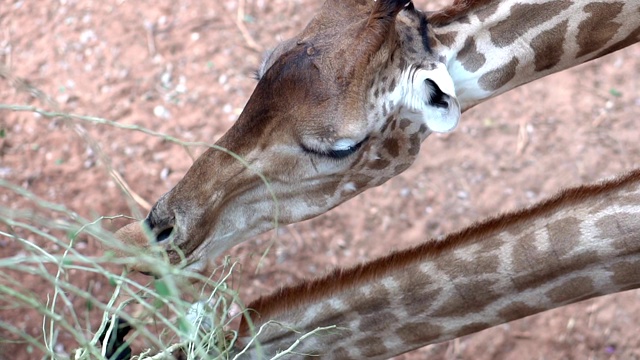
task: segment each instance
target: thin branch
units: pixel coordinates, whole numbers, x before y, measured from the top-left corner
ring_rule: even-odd
[[[236,16],[235,23],[244,39],[248,47],[253,50],[260,53],[263,52],[263,49],[253,38],[245,25],[245,0],[238,0],[238,8]]]

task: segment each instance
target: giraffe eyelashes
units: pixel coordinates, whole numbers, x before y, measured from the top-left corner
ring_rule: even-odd
[[[328,151],[325,155],[333,159],[342,159],[347,157],[353,154],[361,147],[362,143],[362,142],[356,144],[345,149],[336,150],[334,149]]]
[[[255,80],[258,81],[260,80],[263,74],[262,75],[261,69],[257,68],[255,69],[253,69],[251,77]]]
[[[357,152],[368,139],[367,137],[358,143],[354,143],[350,140],[339,140],[334,144],[333,148],[325,150],[320,150],[312,149],[308,147],[303,144],[301,146],[304,152],[330,158],[336,160],[344,159]]]

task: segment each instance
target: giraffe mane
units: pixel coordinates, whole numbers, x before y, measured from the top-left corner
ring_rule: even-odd
[[[554,196],[534,206],[502,214],[474,224],[459,231],[450,234],[441,240],[432,240],[410,248],[393,252],[388,255],[346,269],[338,268],[323,277],[303,281],[295,285],[282,288],[268,295],[259,298],[248,305],[253,322],[261,318],[268,319],[279,313],[284,313],[301,305],[313,303],[317,299],[332,295],[404,268],[410,264],[436,258],[441,254],[471,243],[481,241],[491,234],[513,225],[517,224],[553,211],[561,207],[570,207],[589,197],[597,196],[628,185],[640,180],[640,169],[636,169],[623,176],[603,182],[566,189]],[[243,317],[239,330],[241,335],[247,334],[249,330],[248,320]]]
[[[452,4],[440,10],[428,13],[428,18],[430,24],[437,25],[444,25],[452,22],[468,14],[468,12],[491,2],[493,0],[454,0]]]

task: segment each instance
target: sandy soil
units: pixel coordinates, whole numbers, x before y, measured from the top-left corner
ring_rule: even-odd
[[[536,202],[565,187],[609,176],[639,166],[640,144],[635,126],[640,115],[640,46],[635,46],[599,60],[519,88],[466,113],[458,130],[448,136],[432,136],[424,143],[421,157],[406,173],[318,218],[279,230],[277,242],[257,275],[254,268],[271,235],[267,234],[230,252],[243,263],[242,297],[247,300],[303,278],[321,274],[331,267],[349,265],[456,230],[486,216]],[[125,124],[136,124],[189,141],[215,142],[233,123],[253,89],[252,71],[259,65],[261,51],[298,32],[321,4],[320,0],[246,0],[244,22],[246,37],[235,21],[240,1],[162,0],[156,2],[51,0],[37,2],[10,0],[0,5],[0,61],[11,69],[11,73],[49,94],[60,110],[103,117]],[[588,301],[534,316],[457,340],[424,348],[398,359],[510,359],[640,359],[640,292],[633,291]],[[101,215],[136,214],[105,169],[105,162],[71,125],[25,112],[0,111],[0,178],[28,189],[46,200],[59,203],[89,219]],[[152,203],[175,184],[193,161],[183,148],[140,133],[84,124],[82,130],[100,147],[112,166],[138,195]],[[36,336],[42,332],[41,317],[27,309],[20,311],[0,310],[0,319]],[[0,103],[43,105],[31,96],[0,79]],[[102,300],[109,297],[105,279],[89,274],[77,273],[76,280]],[[0,207],[30,209],[35,205],[12,191],[0,189]],[[19,343],[0,343],[1,352],[12,351],[13,359],[38,358]],[[0,258],[16,255],[22,248],[0,235]],[[44,298],[47,290],[37,278],[20,278]],[[100,251],[91,239],[79,239],[86,253]],[[56,246],[34,237],[45,248],[56,252]],[[68,339],[61,338],[60,350],[70,351]],[[415,2],[424,8],[426,1]]]

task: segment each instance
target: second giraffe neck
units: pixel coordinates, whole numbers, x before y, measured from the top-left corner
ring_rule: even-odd
[[[463,109],[467,109],[487,99],[534,80],[605,55],[640,41],[640,1],[596,2],[589,0],[566,1],[562,0],[538,1],[531,3],[524,3],[518,0],[482,0],[464,1],[456,0],[452,6],[441,11],[428,14],[432,36],[433,51],[443,56],[450,73],[454,80],[457,95]]]
[[[249,305],[254,330],[261,329],[258,339],[262,347],[246,350],[250,358],[263,358],[260,354],[272,355],[286,349],[305,333],[321,327],[336,326],[304,339],[295,349],[295,353],[314,354],[333,359],[383,359],[427,345],[461,336],[519,318],[588,298],[640,286],[640,169],[610,182],[568,190],[552,199],[531,208],[495,218],[463,230],[440,241],[432,241],[347,270],[337,270],[327,277],[282,290]],[[240,330],[240,340],[248,341],[250,332],[246,320]]]

